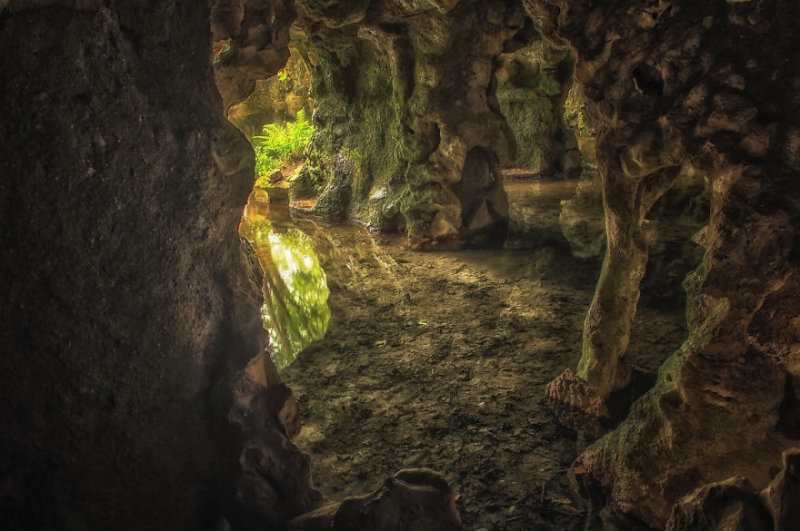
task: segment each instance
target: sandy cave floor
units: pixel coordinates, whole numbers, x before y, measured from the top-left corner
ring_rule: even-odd
[[[476,250],[453,252],[416,252],[408,249],[403,236],[372,233],[356,225],[323,225],[318,219],[290,219],[276,211],[274,227],[296,226],[315,239],[317,252],[328,278],[332,316],[327,336],[304,350],[281,374],[299,401],[304,428],[295,443],[312,457],[314,484],[332,501],[369,493],[401,468],[426,467],[442,472],[458,495],[457,506],[466,530],[572,530],[594,528],[596,509],[578,495],[567,474],[570,464],[587,442],[571,431],[559,426],[543,402],[544,387],[568,367],[575,368],[580,355],[582,324],[599,273],[600,259],[575,260],[557,225],[560,201],[572,196],[576,181],[507,183],[513,221],[507,250]],[[643,297],[629,349],[631,360],[644,370],[653,371],[686,337],[682,307],[658,308]]]

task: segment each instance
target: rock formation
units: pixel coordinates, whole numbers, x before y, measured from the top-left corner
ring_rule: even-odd
[[[794,449],[783,453],[783,468],[769,486],[761,492],[756,492],[746,478],[736,477],[720,482],[703,486],[680,499],[674,506],[667,525],[667,531],[702,531],[742,529],[742,530],[789,531],[800,529],[800,464],[800,450]]]
[[[257,81],[253,93],[239,104],[233,106],[228,112],[227,117],[237,128],[250,137],[262,134],[263,126],[274,123],[281,124],[294,120],[300,110],[304,110],[307,117],[311,117],[313,110],[313,100],[308,96],[311,80],[310,70],[301,53],[295,49],[282,70],[274,77]]]
[[[264,80],[276,74],[285,64],[289,56],[290,30],[296,16],[294,0],[211,0],[211,26],[214,44],[214,59],[216,84],[223,99],[223,108],[227,111],[231,106],[240,103],[253,93],[257,80]]]
[[[414,517],[414,528],[458,529],[450,488],[429,472],[400,472],[378,494],[315,513],[325,502],[310,482],[310,464],[291,442],[300,427],[294,399],[263,352],[267,336],[261,327],[259,276],[236,231],[252,181],[252,149],[222,114],[285,64],[294,17],[308,38],[318,130],[304,178],[322,191],[315,212],[360,220],[378,228],[406,229],[415,245],[501,242],[509,217],[499,166],[514,157],[514,138],[497,102],[494,61],[534,26],[561,62],[574,63],[574,75],[597,122],[597,161],[607,234],[604,267],[586,319],[583,356],[575,374],[566,372],[547,392],[554,410],[576,428],[597,426],[608,394],[626,383],[626,347],[648,257],[645,218],[687,166],[708,175],[712,192],[710,224],[694,238],[705,250],[703,262],[685,281],[690,336],[661,369],[656,387],[634,404],[627,420],[586,449],[574,469],[607,488],[613,508],[656,527],[686,528],[710,499],[746,505],[741,522],[796,521],[797,466],[795,453],[786,453],[783,472],[772,481],[785,450],[800,443],[800,188],[800,48],[793,26],[800,15],[800,4],[776,0],[608,0],[604,2],[553,0],[400,0],[340,2],[321,0],[217,0],[210,5],[162,0],[117,2],[49,0],[2,0],[0,4],[0,169],[1,278],[0,397],[3,419],[0,434],[0,519],[6,529],[280,529],[291,525],[383,526],[380,514],[398,515],[381,493],[394,493],[414,506],[421,491],[436,501]]]
[[[0,84],[1,139],[0,227],[4,251],[0,264],[3,313],[0,397],[3,412],[0,511],[4,529],[206,529],[228,522],[241,530],[251,523],[279,526],[300,513],[316,508],[322,497],[310,485],[307,459],[289,441],[296,433],[289,392],[282,391],[275,368],[262,355],[267,336],[261,325],[259,280],[241,250],[237,230],[243,206],[252,187],[252,149],[222,114],[222,106],[211,72],[210,8],[167,1],[126,2],[111,8],[100,2],[4,2],[0,20],[3,74]],[[287,20],[274,22],[275,33],[288,32]],[[261,62],[269,74],[283,64]]]
[[[641,236],[641,223],[651,205],[676,177],[678,166],[687,163],[709,174],[713,191],[710,224],[696,239],[706,250],[702,265],[686,280],[690,337],[663,367],[656,387],[635,405],[627,421],[586,450],[580,464],[610,490],[614,506],[655,526],[663,527],[676,498],[701,484],[743,475],[758,489],[769,482],[768,470],[779,463],[782,450],[797,443],[796,412],[799,355],[793,323],[800,310],[796,300],[798,267],[796,226],[800,212],[800,197],[793,183],[798,169],[797,134],[791,125],[798,111],[797,43],[787,22],[797,15],[797,7],[777,2],[720,2],[710,5],[679,1],[662,1],[636,5],[623,1],[597,3],[550,0],[525,2],[530,14],[553,44],[577,49],[576,79],[603,122],[599,129],[597,157],[603,184],[607,234],[607,250],[602,275],[586,321],[584,350],[577,374],[601,399],[624,381],[619,372],[647,258],[647,247]]]
[[[571,87],[574,59],[570,50],[561,50],[551,47],[536,34],[529,19],[524,27],[504,47],[510,51],[499,55],[494,74],[497,80],[496,95],[500,111],[507,121],[516,141],[517,152],[513,165],[535,170],[540,177],[566,176],[579,173],[581,166],[581,156],[575,134],[566,124],[564,118],[564,105]]]
[[[310,55],[314,68],[312,94],[316,103],[314,122],[317,131],[308,156],[308,178],[323,188],[314,212],[331,217],[352,217],[380,229],[406,229],[412,242],[420,246],[438,242],[475,243],[502,242],[507,227],[508,211],[499,164],[513,157],[513,138],[492,94],[494,60],[503,50],[504,43],[523,27],[524,16],[520,6],[501,1],[440,3],[435,10],[430,2],[372,3],[368,11],[362,2],[335,9],[326,2],[306,0],[299,2],[300,23],[310,39]]]
[[[455,496],[449,485],[441,475],[426,469],[410,469],[401,471],[386,480],[376,492],[359,498],[350,498],[339,504],[331,505],[301,516],[293,520],[290,524],[291,531],[322,531],[326,530],[345,531],[377,530],[384,531],[414,531],[419,530],[460,531],[462,528],[460,519],[455,507]]]

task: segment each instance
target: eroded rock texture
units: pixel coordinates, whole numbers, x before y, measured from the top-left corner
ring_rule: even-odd
[[[211,0],[212,12],[212,30],[214,42],[214,58],[216,83],[223,100],[223,106],[226,111],[233,105],[240,103],[254,91],[257,81],[266,79],[276,74],[285,64],[289,56],[290,29],[296,15],[293,0]]]
[[[289,519],[316,506],[319,498],[308,482],[308,463],[289,440],[294,434],[290,395],[283,391],[271,362],[264,361],[260,379],[249,378],[244,367],[262,354],[266,339],[260,320],[260,291],[238,241],[237,226],[252,183],[252,149],[224,117],[211,70],[211,38],[207,5],[166,0],[120,2],[112,10],[100,2],[55,2],[4,2],[0,18],[0,139],[0,231],[3,247],[0,263],[0,303],[2,307],[0,374],[0,520],[4,529],[208,529],[226,521],[239,528],[283,525]],[[256,422],[238,418],[267,410]],[[253,498],[243,495],[248,485],[259,494]]]
[[[292,521],[290,527],[294,531],[362,531],[366,530],[385,531],[415,531],[419,530],[458,531],[462,529],[461,521],[455,506],[455,495],[442,475],[427,469],[408,469],[399,472],[387,479],[381,487],[373,493],[359,498],[350,498],[339,504],[326,507],[299,517]]]
[[[667,526],[668,531],[721,531],[725,530],[772,531],[774,527],[770,513],[763,505],[758,495],[745,478],[733,478],[725,481],[704,486],[681,499],[674,508]]]
[[[703,486],[680,499],[673,508],[667,527],[667,531],[726,531],[730,530],[765,531],[794,531],[800,528],[800,450],[795,448],[783,453],[783,468],[769,486],[761,492],[756,492],[746,479],[739,477]]]
[[[299,3],[301,23],[310,39],[310,55],[315,66],[313,91],[316,107],[314,126],[318,129],[310,149],[308,178],[324,188],[314,211],[332,217],[350,217],[383,229],[406,228],[412,242],[421,245],[434,242],[503,243],[509,213],[498,164],[513,157],[513,139],[492,95],[493,60],[503,51],[504,43],[522,28],[524,17],[520,6],[501,1],[423,2],[399,2],[346,4],[305,0]]]
[[[790,23],[800,14],[798,5],[774,1],[696,3],[682,0],[635,3],[621,0],[601,3],[536,0],[524,4],[552,43],[577,49],[576,78],[601,120],[596,156],[603,183],[608,248],[601,278],[586,322],[584,351],[578,373],[602,398],[615,387],[647,256],[640,226],[650,206],[671,184],[684,162],[710,175],[713,193],[710,225],[696,239],[706,250],[703,264],[688,278],[690,336],[681,349],[663,366],[657,387],[637,403],[621,427],[590,447],[582,457],[582,465],[611,491],[616,508],[662,528],[676,499],[701,484],[743,475],[759,490],[769,482],[768,471],[779,464],[781,451],[797,442],[798,359],[798,291],[800,191],[795,183],[800,165],[800,135],[797,130],[800,47]]]
[[[253,93],[241,103],[231,107],[227,114],[228,119],[247,136],[261,135],[265,125],[274,123],[281,124],[295,120],[299,111],[303,110],[309,122],[313,112],[313,102],[308,95],[311,82],[310,70],[301,52],[295,49],[279,75],[257,81]]]
[[[495,72],[497,83],[496,95],[500,110],[508,122],[516,140],[517,152],[513,165],[534,170],[542,177],[567,176],[580,172],[581,156],[575,134],[566,124],[564,118],[564,104],[572,84],[574,61],[571,50],[556,49],[542,40],[532,27],[532,22],[528,20],[525,27],[506,46],[507,52],[498,57]]]

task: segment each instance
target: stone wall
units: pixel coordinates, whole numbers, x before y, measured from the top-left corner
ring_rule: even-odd
[[[315,134],[308,157],[309,178],[323,189],[314,212],[332,217],[350,217],[382,229],[406,229],[413,244],[423,246],[435,243],[477,243],[504,240],[508,215],[499,164],[513,159],[513,137],[500,113],[493,92],[493,62],[503,50],[504,43],[523,27],[524,16],[519,6],[505,2],[450,2],[443,6],[425,2],[365,3],[337,10],[323,2],[309,0],[298,2],[301,23],[310,40],[310,56],[314,65],[312,94],[316,103]]]
[[[270,412],[292,410],[286,392],[265,392],[267,380],[280,389],[272,363],[259,357],[266,342],[259,311],[261,293],[241,248],[236,229],[252,183],[252,149],[224,117],[211,69],[210,11],[206,5],[162,0],[115,3],[18,0],[0,3],[0,139],[0,228],[3,250],[0,260],[0,299],[4,318],[0,327],[0,408],[3,412],[0,433],[0,518],[4,529],[209,529],[226,520],[238,526],[279,524],[315,506],[320,497],[309,486],[307,460],[289,443],[288,416],[263,414],[253,427],[239,417],[253,405]],[[244,367],[255,357],[260,377],[244,376]],[[280,453],[280,475],[264,456]],[[237,398],[250,397],[233,407],[235,386]],[[258,494],[248,499],[247,485]],[[282,485],[280,492],[265,486]]]
[[[706,250],[702,265],[686,280],[690,337],[663,367],[656,388],[635,404],[628,419],[616,430],[587,449],[578,468],[609,488],[615,508],[662,528],[676,499],[702,484],[741,475],[759,490],[769,482],[771,469],[778,469],[783,449],[798,444],[797,411],[798,385],[797,294],[800,197],[796,183],[798,171],[798,132],[794,126],[800,110],[798,41],[790,22],[798,16],[798,6],[784,2],[726,2],[657,1],[635,4],[622,0],[601,3],[539,0],[525,2],[529,12],[552,44],[577,49],[576,79],[603,123],[599,127],[597,158],[603,186],[608,248],[596,295],[586,320],[584,350],[577,377],[587,385],[581,391],[602,399],[624,383],[625,349],[648,251],[640,226],[652,205],[677,177],[679,166],[686,163],[710,176],[712,192],[710,225],[695,238]],[[562,379],[550,395],[558,411],[557,390],[567,388]],[[590,417],[598,408],[584,411]]]

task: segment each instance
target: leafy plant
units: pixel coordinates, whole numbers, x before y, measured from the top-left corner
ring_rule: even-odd
[[[273,172],[291,161],[301,159],[308,142],[314,130],[313,126],[306,120],[305,111],[301,109],[297,114],[294,122],[288,122],[284,125],[270,124],[263,127],[262,134],[253,136],[252,140],[256,155],[256,174],[259,180],[265,179]]]
[[[288,73],[284,70],[280,70],[279,72],[278,70],[277,76],[278,80],[283,83],[287,83],[289,81],[290,77]]]

